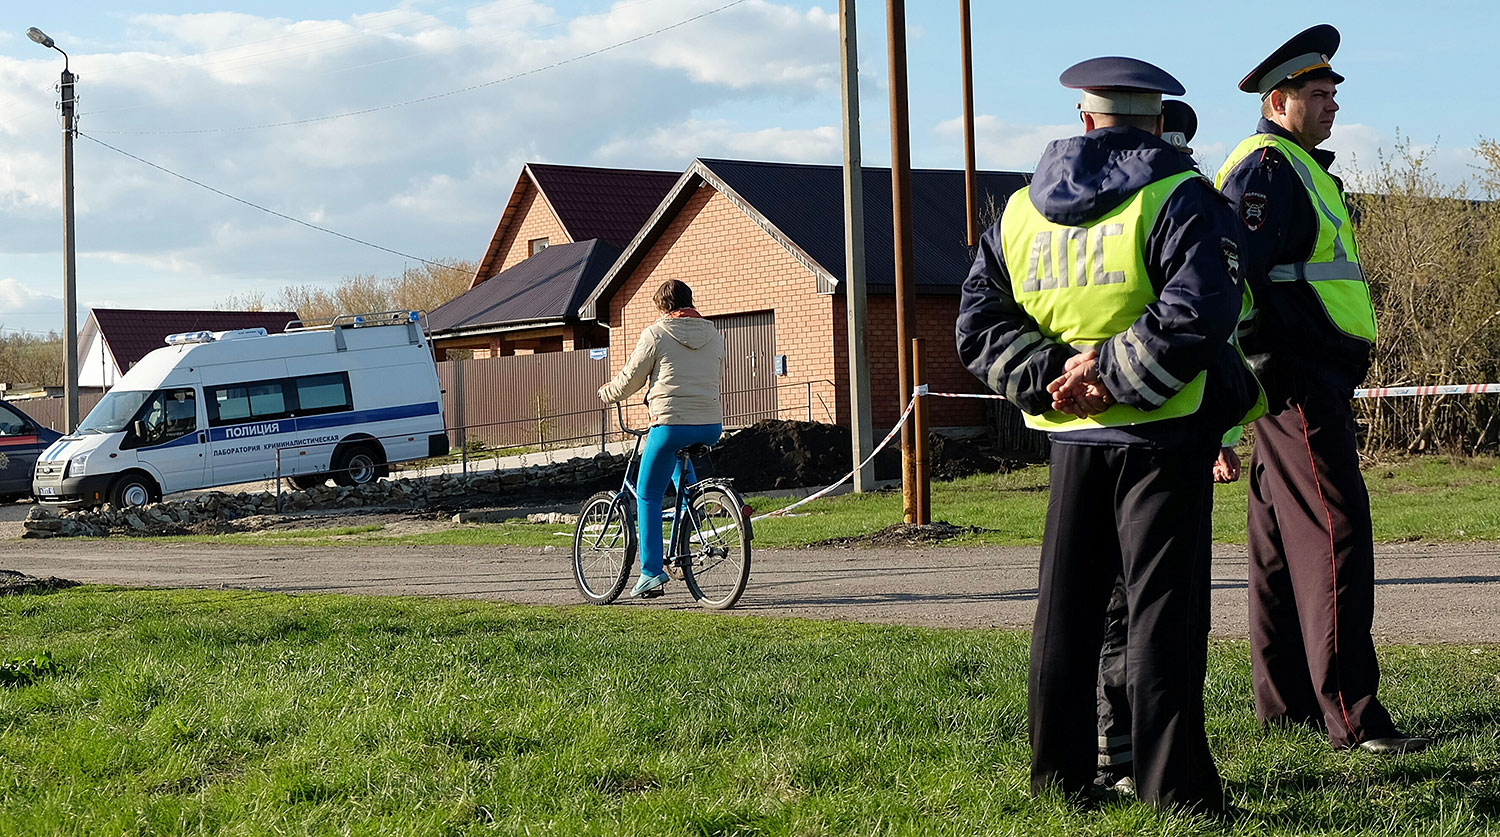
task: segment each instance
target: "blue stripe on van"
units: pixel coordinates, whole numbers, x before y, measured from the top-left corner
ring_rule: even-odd
[[[211,441],[248,440],[297,432],[440,414],[440,406],[436,401],[419,404],[405,405],[361,411],[332,413],[298,418],[290,418],[213,428],[209,430]],[[182,439],[174,441],[158,448],[182,443]],[[195,434],[184,439],[197,440]]]
[[[344,425],[418,417],[439,414],[440,408],[437,402],[405,405],[348,413],[332,413],[296,419],[297,430],[311,430]]]

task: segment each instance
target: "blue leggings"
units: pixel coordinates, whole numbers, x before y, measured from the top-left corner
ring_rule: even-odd
[[[636,488],[639,550],[642,574],[654,576],[664,573],[663,558],[662,505],[668,480],[672,478],[680,491],[697,481],[689,462],[686,479],[677,467],[676,454],[681,449],[694,444],[714,444],[722,433],[722,424],[703,425],[658,425],[650,428],[641,457]]]

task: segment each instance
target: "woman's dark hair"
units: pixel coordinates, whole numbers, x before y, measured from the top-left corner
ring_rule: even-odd
[[[660,311],[669,312],[679,309],[693,307],[692,290],[686,283],[673,279],[663,283],[654,295],[654,302]]]

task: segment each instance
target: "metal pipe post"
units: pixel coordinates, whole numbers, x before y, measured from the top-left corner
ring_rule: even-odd
[[[914,396],[915,400],[912,417],[913,432],[921,441],[917,447],[914,465],[917,486],[914,515],[910,522],[920,525],[931,524],[930,501],[930,479],[927,458],[928,414],[928,396]],[[920,387],[926,383],[925,366],[925,342],[923,338],[917,338],[912,341],[913,387]]]
[[[968,244],[971,248],[977,246],[979,230],[975,143],[975,134],[973,96],[973,79],[970,16],[970,0],[960,0],[961,32],[961,55],[963,78],[963,97],[965,152],[965,185],[966,189]]]
[[[916,300],[913,272],[910,181],[909,116],[908,107],[906,37],[904,0],[887,0],[890,105],[891,119],[893,225],[896,305],[898,388],[901,403],[912,396],[910,341],[914,336]],[[916,512],[916,448],[921,442],[909,423],[902,426],[901,443],[903,470],[903,514],[907,522],[913,522]]]

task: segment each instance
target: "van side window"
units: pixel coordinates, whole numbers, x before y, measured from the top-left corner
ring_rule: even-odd
[[[327,374],[297,377],[295,381],[297,393],[299,415],[308,415],[346,411],[352,409],[347,373],[331,373]]]
[[[353,409],[349,379],[346,371],[264,381],[214,385],[206,387],[210,425],[215,427],[233,424],[348,411]]]
[[[121,443],[122,448],[148,447],[165,444],[197,430],[197,411],[195,391],[191,388],[155,391],[147,398],[135,415],[134,422],[139,422],[141,434],[137,435],[133,424],[128,438]]]

